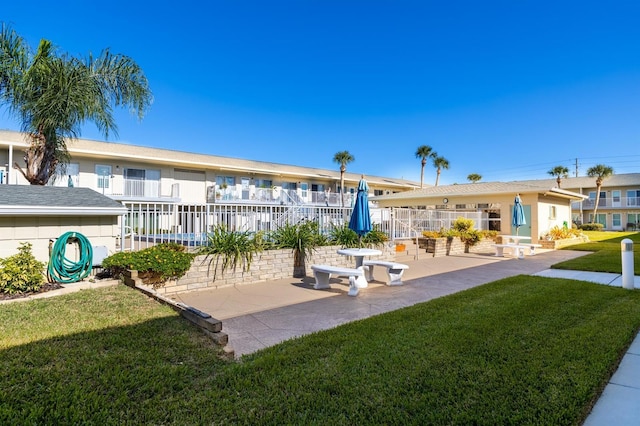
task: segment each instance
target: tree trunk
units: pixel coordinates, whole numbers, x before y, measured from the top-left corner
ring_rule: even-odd
[[[294,250],[294,260],[293,277],[297,278],[306,277],[306,269],[305,256],[298,250]]]

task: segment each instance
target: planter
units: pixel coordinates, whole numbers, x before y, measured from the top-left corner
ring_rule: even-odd
[[[545,240],[541,240],[540,243],[543,249],[556,249],[572,245],[579,244],[586,242],[588,242],[588,238],[583,238],[578,237],[574,238],[558,240],[553,240],[549,241]]]
[[[491,239],[483,239],[474,246],[470,246],[461,241],[459,237],[449,238],[444,237],[440,238],[419,238],[418,241],[419,248],[424,249],[428,253],[432,253],[434,257],[453,255],[465,253],[490,253],[494,251],[493,247],[491,245],[495,242]]]

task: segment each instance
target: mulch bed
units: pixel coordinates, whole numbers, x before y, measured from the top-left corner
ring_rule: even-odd
[[[0,300],[9,300],[22,298],[58,289],[63,287],[58,283],[45,283],[38,292],[32,292],[16,294],[9,294],[0,292]]]

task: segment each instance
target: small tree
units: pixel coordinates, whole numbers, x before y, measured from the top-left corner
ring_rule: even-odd
[[[415,155],[416,157],[421,159],[420,187],[422,190],[423,186],[424,169],[427,162],[427,158],[432,158],[435,154],[431,146],[426,145],[422,145],[417,148]]]
[[[481,180],[482,178],[481,174],[473,173],[467,176],[467,178],[470,182],[475,183]]]
[[[554,176],[556,177],[556,181],[559,189],[561,186],[561,179],[565,179],[568,177],[568,173],[569,171],[567,167],[561,166],[557,166],[548,171],[548,175]]]
[[[341,206],[344,207],[344,175],[346,171],[346,165],[356,160],[348,151],[339,151],[334,156],[333,161],[340,165],[340,186]]]
[[[82,125],[92,121],[107,138],[109,132],[118,133],[113,113],[113,107],[127,107],[141,119],[152,102],[152,97],[147,80],[142,70],[131,58],[104,50],[100,55],[77,58],[64,53],[60,54],[49,40],[42,39],[34,53],[21,37],[7,25],[3,24],[0,30],[0,102],[6,104],[10,113],[18,119],[29,143],[24,156],[26,165],[24,169],[16,163],[15,167],[31,184],[46,185],[59,166],[65,166],[69,160],[67,141],[79,136]]]
[[[443,157],[439,156],[438,157],[436,153],[434,153],[433,161],[434,167],[436,167],[437,171],[437,175],[435,183],[435,186],[438,186],[439,179],[441,172],[442,169],[449,169],[449,162]]]
[[[604,179],[613,175],[614,171],[612,167],[601,164],[597,164],[587,170],[587,175],[590,177],[596,177],[596,197],[593,215],[591,222],[592,224],[595,220],[596,216],[600,197],[600,193],[602,185]]]

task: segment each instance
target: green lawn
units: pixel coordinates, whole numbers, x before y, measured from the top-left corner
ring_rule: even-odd
[[[449,424],[581,424],[640,327],[640,292],[574,281],[525,276],[517,276],[445,297],[279,344],[234,362],[220,360],[218,351],[206,337],[169,309],[124,286],[76,293],[45,300],[0,305],[0,424]]]
[[[553,268],[575,270],[579,270],[601,272],[621,273],[621,241],[626,238],[631,239],[634,243],[634,267],[635,275],[640,275],[640,233],[634,232],[585,232],[589,237],[591,242],[568,246],[563,249],[572,250],[592,251],[593,253],[578,258],[553,265]]]

